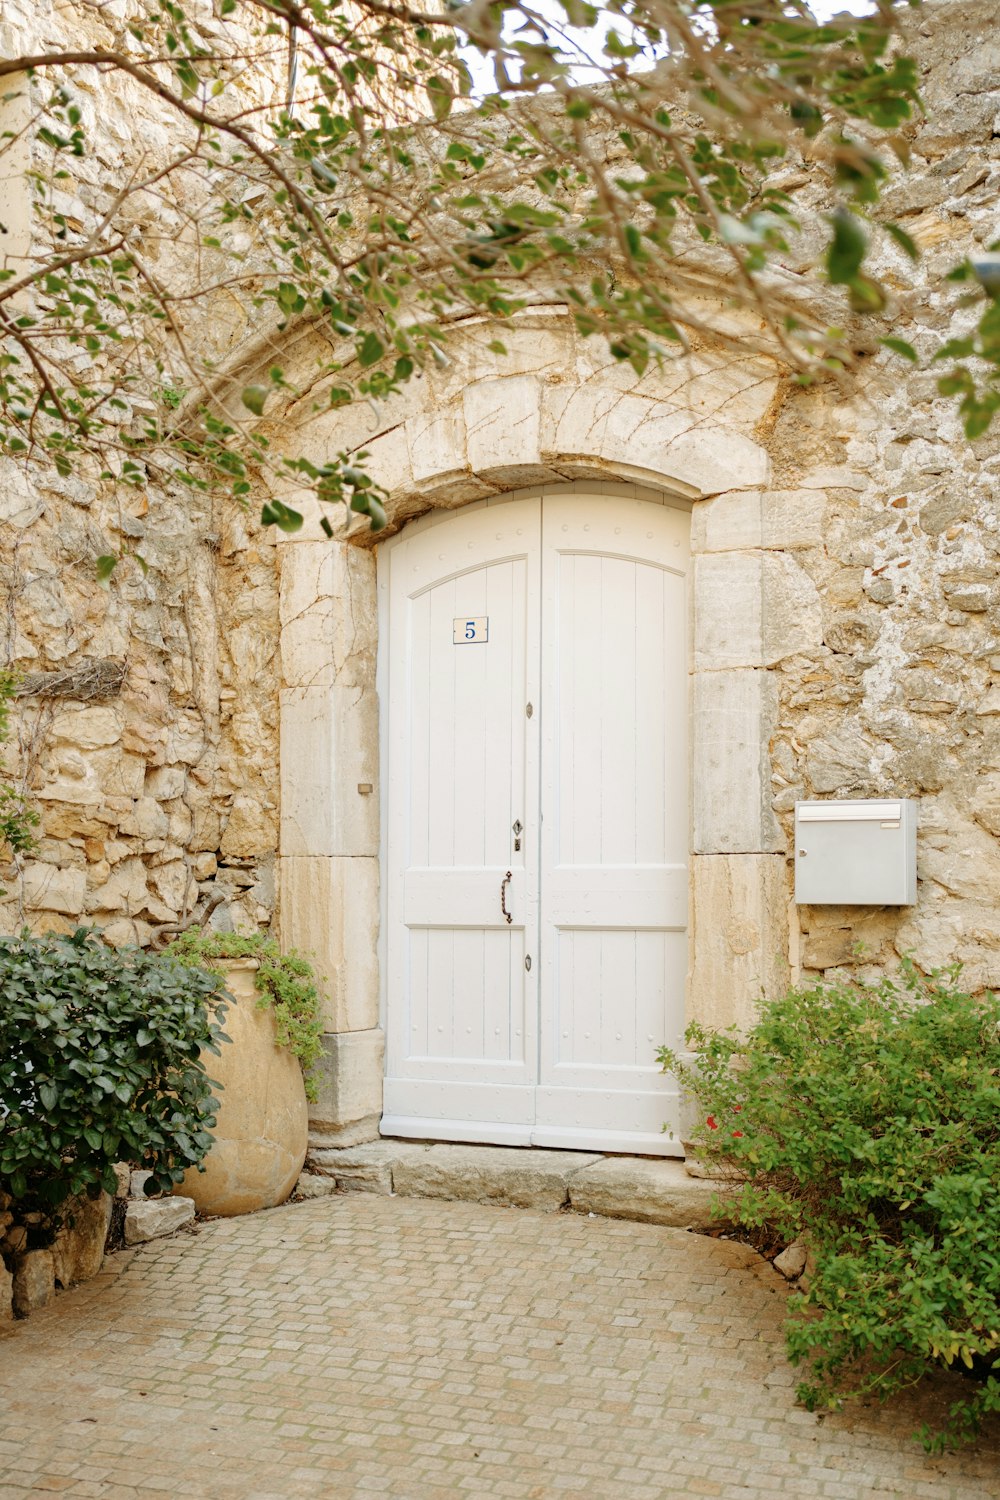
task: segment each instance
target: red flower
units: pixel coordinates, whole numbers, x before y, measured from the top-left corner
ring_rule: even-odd
[[[739,1130],[732,1131],[732,1135],[735,1139],[743,1136],[743,1132]]]
[[[733,1112],[739,1113],[742,1109],[742,1106],[736,1104],[733,1108]]]
[[[719,1127],[713,1115],[708,1115],[706,1122],[709,1129],[715,1130]]]

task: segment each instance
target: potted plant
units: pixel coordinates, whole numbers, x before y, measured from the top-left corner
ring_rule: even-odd
[[[199,1170],[187,1171],[177,1191],[193,1198],[200,1213],[226,1216],[248,1213],[284,1202],[292,1192],[306,1156],[308,1125],[308,1100],[315,1092],[308,1073],[320,1054],[320,1001],[309,964],[296,953],[282,954],[275,939],[262,934],[191,932],[181,934],[165,951],[166,955],[216,976],[230,1002],[225,1026],[233,1044],[212,1060],[210,1070],[221,1091],[214,1143]]]

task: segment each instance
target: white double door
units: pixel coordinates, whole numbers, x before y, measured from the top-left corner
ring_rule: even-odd
[[[429,1138],[671,1154],[680,1149],[661,1129],[676,1124],[676,1093],[655,1062],[656,1047],[682,1037],[687,920],[686,611],[688,516],[672,508],[627,496],[560,493],[496,503],[415,524],[383,549],[379,584],[387,598],[382,687],[386,732],[385,961],[387,1053],[383,1133]]]

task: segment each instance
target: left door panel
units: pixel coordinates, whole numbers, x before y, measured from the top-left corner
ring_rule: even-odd
[[[537,952],[538,895],[537,720],[525,707],[538,694],[540,513],[537,500],[483,508],[416,526],[390,548],[387,564],[389,599],[387,861],[387,1068],[383,1131],[425,1136],[430,1121],[441,1138],[527,1143],[533,1126],[537,1075],[537,965],[526,969],[525,958]]]

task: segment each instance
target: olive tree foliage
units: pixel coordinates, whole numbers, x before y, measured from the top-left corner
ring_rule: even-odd
[[[874,0],[871,15],[818,22],[804,0],[454,0],[426,6],[393,0],[129,0],[124,21],[100,0],[75,0],[73,44],[0,60],[0,94],[22,108],[0,151],[22,154],[32,195],[30,245],[0,260],[0,452],[128,485],[224,489],[244,502],[259,481],[283,477],[384,524],[382,500],[359,454],[345,451],[320,467],[277,443],[269,422],[292,383],[283,355],[293,327],[308,320],[323,348],[308,383],[332,407],[387,398],[424,366],[448,363],[449,332],[470,316],[491,321],[502,356],[504,322],[530,303],[567,305],[581,334],[601,339],[638,371],[696,342],[734,340],[734,308],[759,339],[801,381],[848,372],[857,349],[877,347],[887,295],[865,265],[872,240],[888,234],[912,258],[918,250],[898,225],[876,222],[880,188],[907,153],[907,131],[920,110],[915,66],[896,36],[902,0]],[[831,208],[810,298],[780,269],[799,228],[776,168],[803,163],[829,183]],[[140,127],[123,168],[104,175],[93,166],[104,120],[81,103],[125,82],[167,126],[168,145],[147,146]],[[984,299],[978,332],[948,353],[966,361],[948,376],[974,434],[997,405],[998,306]],[[280,499],[267,501],[262,520],[294,531],[302,518]],[[235,353],[252,374],[234,403],[224,369]],[[226,342],[205,333],[219,321],[245,333]],[[901,340],[882,337],[903,358],[917,357]]]

